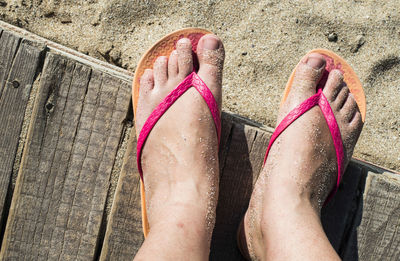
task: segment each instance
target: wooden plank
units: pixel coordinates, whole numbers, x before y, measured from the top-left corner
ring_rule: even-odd
[[[400,175],[389,173],[380,174],[369,173],[366,182],[364,197],[362,219],[361,223],[358,229],[358,252],[360,260],[400,260]]]
[[[225,162],[223,163],[220,182],[219,203],[218,201],[216,223],[212,239],[211,247],[210,260],[243,260],[237,247],[236,236],[237,229],[247,208],[254,184],[258,176],[262,166],[264,154],[270,137],[270,134],[257,128],[234,122],[231,129],[230,138],[227,145],[228,151]]]
[[[24,39],[14,58],[15,53],[20,40],[18,37],[13,37],[9,32],[3,32],[0,41],[0,82],[2,89],[0,100],[0,194],[0,223],[3,224],[4,220],[3,212],[4,210],[7,192],[9,188],[10,179],[13,169],[14,161],[16,154],[26,107],[34,80],[37,68],[41,62],[40,59],[41,54],[44,49],[44,45],[38,45]]]
[[[12,25],[0,20],[0,27],[13,33],[13,34],[32,41],[37,42],[43,43],[50,50],[55,51],[65,57],[84,64],[89,66],[95,69],[98,69],[117,78],[131,82],[132,82],[133,78],[133,73],[115,65],[105,62],[84,54],[76,50],[62,45],[47,39],[25,30],[22,28]]]
[[[93,259],[98,242],[98,236],[103,215],[105,202],[110,181],[109,180],[129,105],[130,91],[129,83],[122,81],[56,54],[48,53],[45,63],[28,135],[29,139],[24,151],[3,242],[0,259],[47,259],[68,260]]]
[[[344,252],[348,245],[347,243],[350,239],[353,227],[356,221],[357,214],[359,203],[361,202],[362,194],[365,185],[366,173],[361,167],[353,162],[351,162],[347,168],[337,193],[327,205],[322,208],[321,217],[322,224],[331,244],[341,257],[344,258]]]
[[[102,249],[100,260],[132,260],[140,247],[144,239],[142,229],[141,218],[140,183],[140,177],[137,171],[136,156],[136,141],[135,128],[132,128],[127,150],[125,154],[122,168],[117,186],[108,224]]]
[[[0,96],[1,98],[2,94],[4,88],[6,84],[5,79],[7,79],[8,74],[15,56],[17,50],[21,40],[21,38],[16,36],[11,33],[6,31],[2,31],[0,39]]]

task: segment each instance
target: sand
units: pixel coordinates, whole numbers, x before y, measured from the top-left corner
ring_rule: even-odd
[[[326,48],[334,51],[346,59],[354,68],[364,86],[367,98],[367,116],[365,126],[353,156],[400,172],[400,12],[400,1],[395,0],[383,1],[333,1],[329,0],[315,1],[217,1],[161,1],[139,0],[93,0],[89,1],[55,0],[0,0],[0,19],[23,28],[41,36],[89,55],[120,66],[133,72],[142,53],[155,41],[167,33],[185,27],[203,27],[216,33],[224,41],[226,52],[226,59],[223,84],[224,96],[223,108],[269,126],[274,126],[283,89],[292,69],[306,52],[315,48]]]

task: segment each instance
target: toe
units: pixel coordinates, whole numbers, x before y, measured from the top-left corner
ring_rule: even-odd
[[[333,102],[335,100],[341,89],[344,85],[343,78],[344,80],[343,75],[340,71],[335,69],[336,70],[332,70],[329,74],[328,79],[323,90],[323,92],[327,98],[329,102]]]
[[[339,92],[339,93],[334,101],[332,105],[333,105],[334,109],[338,111],[339,110],[342,108],[346,101],[348,97],[350,92],[348,87],[346,86],[348,85],[344,85]]]
[[[213,93],[215,97],[219,97],[221,88],[222,80],[222,75],[224,59],[225,54],[223,45],[221,40],[216,36],[212,34],[207,34],[200,39],[197,48],[197,53],[199,61],[199,69],[198,74],[203,80]]]
[[[354,147],[362,130],[363,124],[361,114],[357,108],[356,110],[348,123],[347,123],[345,128],[341,129],[342,137],[343,143],[344,141],[344,147],[349,161],[354,149]]]
[[[321,55],[317,53],[312,53],[307,56],[303,58],[299,65],[296,69],[296,72],[294,76],[293,85],[298,89],[309,90],[311,89],[314,93],[317,84],[321,78],[323,70],[325,66],[325,58]]]
[[[154,80],[155,86],[161,86],[165,85],[166,81],[167,81],[168,63],[167,57],[163,56],[161,56],[156,59],[156,60],[153,67]]]
[[[176,51],[177,49],[178,67],[179,74],[181,77],[185,77],[190,74],[193,70],[192,46],[190,40],[186,38],[182,38],[177,42]]]
[[[168,77],[171,78],[169,77],[173,78],[177,76],[178,72],[178,62],[177,51],[175,50],[170,54],[168,62]]]
[[[320,54],[316,53],[311,53],[302,58],[302,59],[296,68],[290,91],[284,105],[281,107],[278,118],[278,122],[280,122],[286,114],[305,100],[316,93],[316,87],[321,78],[323,74],[326,62],[324,57]]]
[[[348,122],[349,122],[353,119],[354,115],[357,110],[357,104],[355,100],[353,95],[350,93],[347,98],[341,110],[342,117]]]
[[[141,75],[140,82],[139,97],[143,97],[144,94],[145,96],[148,92],[154,88],[154,79],[153,70],[151,69],[146,69],[142,76]]]
[[[315,94],[317,85],[322,76],[326,61],[324,57],[317,53],[311,53],[303,58],[300,62],[296,69],[293,81],[291,90],[288,97],[292,104],[295,103],[301,102],[312,95]]]
[[[154,75],[152,69],[146,69],[140,79],[139,97],[138,100],[135,118],[137,136],[139,134],[145,121],[150,114],[153,107],[151,103],[152,99],[152,91],[154,87]]]
[[[357,130],[362,128],[363,125],[361,113],[357,110],[354,115],[352,119],[351,120],[350,125],[353,129],[357,129]]]

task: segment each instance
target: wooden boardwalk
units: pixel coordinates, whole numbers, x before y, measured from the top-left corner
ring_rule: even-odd
[[[1,260],[132,260],[142,243],[139,182],[136,165],[136,142],[132,116],[130,88],[132,75],[126,71],[93,59],[7,24],[0,21],[0,212]],[[358,160],[353,160],[347,170],[337,195],[322,211],[323,224],[331,242],[342,258],[346,260],[400,260],[400,177],[381,168]],[[247,207],[254,183],[257,178],[272,129],[263,126],[229,113],[223,113],[220,158],[221,177],[216,226],[213,234],[210,260],[242,260],[236,245],[236,229]]]

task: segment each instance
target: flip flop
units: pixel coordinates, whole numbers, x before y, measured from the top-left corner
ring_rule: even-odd
[[[323,49],[315,49],[306,54],[317,53],[323,55],[326,61],[325,70],[317,86],[317,93],[300,104],[290,112],[285,117],[276,128],[270,140],[264,159],[264,165],[265,163],[270,149],[277,137],[292,123],[303,114],[315,106],[319,106],[328,125],[333,141],[336,152],[336,156],[338,169],[337,182],[325,201],[324,206],[328,203],[337,191],[344,171],[344,160],[343,143],[341,137],[340,131],[333,112],[327,99],[323,93],[322,90],[328,78],[330,71],[337,69],[341,71],[344,77],[344,81],[354,97],[362,117],[362,122],[365,122],[366,110],[366,104],[365,95],[361,83],[356,74],[349,64],[342,58],[331,51]],[[297,65],[293,71],[287,83],[281,103],[281,107],[286,100],[291,88],[296,70],[299,65]]]
[[[193,72],[186,77],[174,90],[169,93],[153,111],[145,122],[139,135],[137,135],[137,165],[141,180],[140,188],[141,194],[142,225],[145,238],[149,231],[149,225],[146,210],[145,191],[143,179],[143,173],[141,163],[141,154],[147,138],[153,128],[161,117],[176,100],[190,88],[194,87],[204,99],[208,106],[212,115],[216,129],[219,145],[221,130],[220,111],[212,93],[196,72],[199,66],[196,53],[198,42],[203,35],[212,33],[204,29],[198,28],[186,28],[171,33],[167,35],[154,44],[141,58],[136,69],[133,81],[133,106],[136,126],[136,112],[139,95],[140,83],[140,78],[146,69],[151,69],[157,57],[162,56],[169,56],[174,49],[178,40],[182,38],[188,38],[192,44],[192,51],[194,63]]]
[[[361,114],[362,120],[365,123],[366,109],[366,104],[365,95],[361,83],[356,74],[348,63],[342,58],[331,51],[323,49],[315,49],[306,54],[317,53],[323,55],[326,60],[325,70],[317,86],[317,93],[304,101],[287,114],[277,127],[271,137],[264,159],[264,166],[267,159],[268,154],[274,142],[278,137],[288,126],[305,113],[315,106],[319,106],[328,125],[332,137],[336,152],[338,171],[337,181],[324,203],[325,206],[332,198],[337,191],[344,171],[343,167],[344,161],[343,143],[341,137],[340,131],[333,112],[327,99],[321,90],[325,85],[330,71],[334,69],[338,69],[343,73],[344,81],[355,99]],[[244,232],[243,218],[238,230],[237,237],[238,247],[241,253],[246,259],[250,260],[250,258],[247,254],[241,243],[244,239],[240,237]],[[299,63],[293,71],[286,85],[280,106],[282,107],[287,98],[292,86],[294,76]]]

